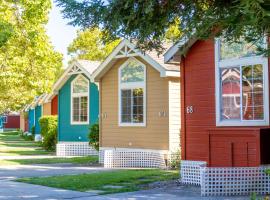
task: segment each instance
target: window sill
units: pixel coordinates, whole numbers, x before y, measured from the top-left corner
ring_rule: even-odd
[[[71,122],[71,125],[89,125],[91,123],[87,122]]]
[[[241,126],[267,126],[269,125],[269,121],[268,120],[260,121],[261,120],[255,121],[256,120],[252,121],[240,121],[242,122],[238,121],[217,121],[216,124],[217,127],[227,127],[232,126],[230,127],[236,126],[240,127]]]
[[[146,127],[146,124],[144,123],[119,123],[118,126],[121,127]]]

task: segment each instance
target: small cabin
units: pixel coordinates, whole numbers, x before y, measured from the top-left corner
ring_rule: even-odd
[[[180,145],[180,138],[179,140],[180,128],[180,68],[178,64],[165,64],[163,60],[163,56],[154,51],[144,53],[138,50],[132,43],[127,40],[123,40],[112,52],[98,68],[93,74],[92,80],[99,83],[100,103],[100,162],[104,162],[104,167],[164,167],[170,159],[170,154],[179,153]]]
[[[181,174],[183,182],[200,184],[203,183],[202,188],[202,195],[207,195],[212,194],[219,195],[248,194],[253,191],[263,193],[269,186],[264,184],[263,180],[266,180],[263,165],[270,164],[270,153],[269,149],[270,143],[269,108],[269,58],[265,57],[258,52],[256,46],[243,40],[238,43],[227,42],[221,38],[202,40],[198,40],[194,38],[187,41],[185,40],[179,42],[170,48],[165,54],[165,62],[170,63],[180,63],[181,71],[181,112],[182,116],[181,121],[182,125],[181,134]],[[262,182],[260,186],[253,187],[255,179],[249,177],[256,177],[256,181]],[[262,40],[259,45],[266,45],[266,40]],[[222,182],[221,186],[216,187],[214,186]],[[201,173],[201,177],[197,175]],[[199,168],[201,172],[197,171]]]
[[[55,114],[57,111],[54,109],[58,103],[58,132],[57,155],[59,156],[69,156],[92,155],[97,155],[97,151],[90,147],[88,136],[90,126],[98,122],[99,108],[99,98],[98,85],[90,80],[91,75],[98,66],[99,62],[83,60],[78,60],[71,63],[53,87],[53,94],[58,96],[57,97],[58,102],[54,102],[52,98],[52,114]]]
[[[3,120],[3,128],[6,130],[10,130],[19,129],[20,127],[20,113],[16,112],[10,112],[8,113],[7,113],[2,116]]]

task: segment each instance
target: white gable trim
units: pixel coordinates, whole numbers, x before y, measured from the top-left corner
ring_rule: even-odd
[[[162,77],[166,77],[166,69],[157,62],[151,57],[147,54],[142,52],[136,48],[137,47],[127,40],[122,40],[120,43],[113,51],[97,69],[92,75],[91,81],[93,82],[97,81],[105,74],[107,70],[111,67],[110,64],[114,59],[123,58],[133,57],[137,56],[142,58],[143,59],[154,68],[158,71],[160,72],[160,76]]]
[[[75,61],[71,63],[62,75],[57,81],[54,85],[53,87],[53,91],[54,95],[58,93],[59,89],[63,86],[70,77],[71,75],[78,74],[84,74],[90,79],[91,79],[91,75],[79,62]]]

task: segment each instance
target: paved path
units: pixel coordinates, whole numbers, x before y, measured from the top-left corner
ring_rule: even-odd
[[[85,200],[242,200],[251,199],[248,197],[200,197],[199,187],[181,186],[169,188],[157,189],[135,192],[98,196],[94,193],[88,192],[78,192],[47,187],[16,182],[4,180],[5,181],[0,181],[0,199],[11,200],[22,200],[20,199],[36,200],[40,199],[45,200],[64,199]]]
[[[45,165],[39,164],[41,165],[18,165],[4,166],[0,166],[0,180],[7,179],[14,179],[22,177],[32,177],[39,176],[37,177],[46,176],[62,175],[71,174],[93,173],[94,173],[102,171],[107,171],[112,169],[106,169],[101,167],[97,167],[81,166],[70,164],[55,164]]]
[[[13,179],[22,177],[45,176],[87,173],[95,173],[108,170],[100,167],[87,167],[62,164],[54,164],[49,165],[36,165],[4,166],[0,166],[0,200],[22,200],[20,199],[36,200],[40,199],[45,200],[64,199],[87,200],[209,200],[240,200],[251,199],[248,197],[201,197],[199,187],[181,186],[166,188],[154,189],[150,190],[127,193],[115,194],[98,196],[94,191],[90,192],[79,192],[60,189],[16,182],[12,181]]]

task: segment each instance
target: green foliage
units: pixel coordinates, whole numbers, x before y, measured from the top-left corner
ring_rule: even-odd
[[[180,155],[181,154],[179,150],[171,154],[170,162],[169,164],[171,169],[179,169],[180,167],[181,158]]]
[[[214,0],[195,1],[191,0],[171,1],[162,1],[150,0],[146,1],[122,0],[107,1],[103,0],[86,0],[82,1],[74,0],[57,0],[58,4],[63,7],[63,12],[66,18],[71,19],[71,24],[86,27],[101,27],[111,38],[120,37],[124,37],[136,40],[138,47],[148,49],[154,48],[157,49],[162,49],[162,42],[167,31],[174,24],[176,19],[181,19],[178,28],[187,38],[195,37],[199,39],[204,39],[213,36],[218,36],[222,33],[228,41],[237,41],[243,35],[247,41],[256,41],[270,32],[270,5],[269,0],[230,0],[226,1]]]
[[[21,1],[1,1],[0,6],[1,11],[0,14],[0,97],[0,113],[7,110],[18,110],[24,105],[30,103],[33,98],[40,94],[50,92],[53,83],[61,70],[62,62],[62,55],[54,51],[53,46],[52,46],[46,33],[46,24],[48,21],[48,15],[51,8],[51,0],[37,0],[33,1],[27,0]]]
[[[32,126],[31,129],[31,133],[34,138],[35,136],[35,126]]]
[[[40,118],[39,121],[41,129],[41,134],[43,138],[42,145],[42,147],[46,150],[55,150],[57,141],[57,125],[58,121],[57,116],[44,116]]]
[[[91,29],[87,29],[83,31],[79,31],[77,32],[77,36],[69,46],[68,49],[68,53],[75,59],[81,59],[97,61],[102,61],[111,53],[114,48],[114,47],[118,45],[121,39],[117,39],[111,42],[106,43],[102,42],[104,41],[101,39],[105,37],[105,33],[101,32],[98,28],[93,28]]]
[[[90,131],[88,136],[89,140],[89,145],[91,146],[98,151],[99,149],[99,124],[98,122],[94,124],[90,127]]]

